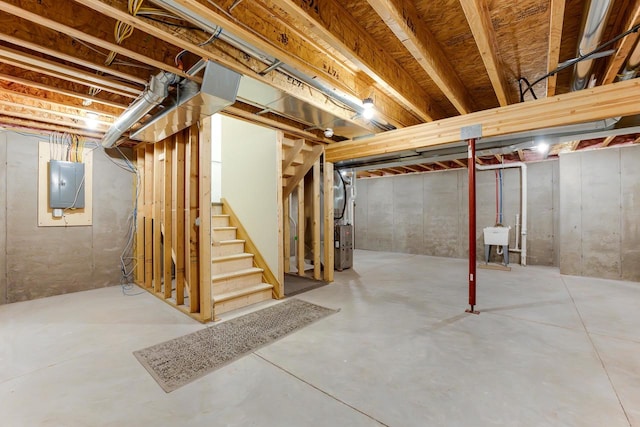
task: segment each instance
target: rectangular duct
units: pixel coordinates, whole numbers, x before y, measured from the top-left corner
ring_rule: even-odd
[[[153,117],[141,127],[131,133],[130,139],[154,143],[162,140],[192,125],[202,118],[213,115],[235,102],[240,81],[241,75],[214,62],[208,60],[204,73],[202,85],[198,86],[195,82],[186,80],[178,85],[175,103]]]

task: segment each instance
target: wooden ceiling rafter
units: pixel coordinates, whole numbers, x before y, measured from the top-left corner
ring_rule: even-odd
[[[610,59],[603,78],[602,84],[608,84],[613,83],[621,70],[624,66],[629,56],[632,52],[639,38],[639,33],[635,32],[630,34],[619,41],[619,44],[614,55]],[[631,9],[623,31],[628,31],[640,23],[640,0],[635,0]]]
[[[414,2],[407,0],[367,0],[367,2],[375,11],[411,54],[430,77],[439,87],[460,114],[465,114],[476,110],[473,99],[452,65],[447,59],[434,36],[425,25],[419,25],[421,20]]]
[[[505,106],[511,103],[509,86],[504,70],[505,69],[499,52],[497,40],[486,0],[461,0],[460,3],[464,11],[466,18],[483,61],[484,65],[493,87],[496,96],[501,106]]]
[[[266,67],[264,63],[220,40],[205,46],[199,46],[204,40],[201,35],[197,35],[192,31],[178,28],[156,21],[146,20],[142,17],[132,17],[126,10],[126,1],[120,0],[76,0],[102,14],[129,24],[140,31],[165,42],[179,47],[203,58],[213,60],[235,71],[249,76],[299,99],[315,107],[334,115],[338,118],[367,129],[372,133],[376,130],[369,122],[355,116],[355,112],[349,108],[333,102],[323,93],[307,84],[275,70],[266,74],[260,72]],[[403,116],[409,117],[406,112],[402,112]],[[399,109],[392,114],[400,114]]]
[[[564,20],[565,4],[565,0],[550,0],[550,21],[549,38],[547,56],[547,74],[557,68],[559,64],[560,51],[562,36],[562,32]],[[546,81],[546,97],[555,96],[557,77],[557,73],[548,77]]]
[[[356,65],[380,86],[389,92],[405,106],[415,113],[424,121],[428,121],[443,118],[444,114],[430,96],[415,80],[406,70],[402,68],[394,58],[378,46],[375,40],[346,9],[335,0],[317,0],[312,4],[304,0],[272,0],[271,2],[282,9]],[[358,95],[360,99],[369,97],[371,89],[366,89]],[[377,104],[376,97],[372,97]]]

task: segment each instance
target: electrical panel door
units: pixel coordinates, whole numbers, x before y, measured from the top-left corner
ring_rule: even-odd
[[[56,209],[79,208],[84,208],[85,201],[84,186],[84,177],[85,169],[83,163],[51,160],[49,163],[49,194],[50,208]]]

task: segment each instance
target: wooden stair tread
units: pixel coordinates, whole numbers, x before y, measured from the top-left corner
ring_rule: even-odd
[[[231,272],[217,274],[212,276],[212,281],[216,281],[221,280],[230,279],[247,275],[257,273],[262,273],[264,270],[261,268],[255,267],[246,269],[238,270]]]
[[[234,239],[230,240],[222,240],[214,242],[216,246],[217,245],[229,245],[241,243],[245,243],[245,240],[237,239]]]
[[[212,214],[212,217],[217,218],[228,218],[231,216],[227,214]]]
[[[219,303],[254,293],[270,289],[273,289],[273,285],[265,283],[261,283],[252,286],[246,287],[242,289],[213,296],[214,303]]]
[[[255,254],[247,253],[241,253],[239,254],[227,255],[216,257],[212,257],[212,262],[221,262],[235,260],[247,258],[253,258]]]
[[[237,227],[229,226],[215,226],[214,225],[213,230],[216,231],[233,230],[237,230]]]

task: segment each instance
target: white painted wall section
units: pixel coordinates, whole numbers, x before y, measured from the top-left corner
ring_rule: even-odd
[[[278,183],[276,158],[277,148],[276,131],[235,119],[221,116],[222,140],[222,197],[226,199],[244,226],[274,274],[278,275],[278,224],[277,187]]]

